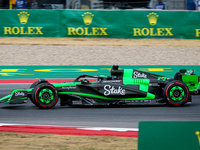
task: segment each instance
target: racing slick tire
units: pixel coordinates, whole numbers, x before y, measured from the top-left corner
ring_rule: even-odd
[[[58,100],[58,96],[57,92],[55,88],[52,84],[48,83],[40,83],[42,84],[38,84],[34,89],[31,96],[32,101],[37,107],[42,108],[47,108],[45,109],[51,108],[56,105],[56,104]]]
[[[31,88],[33,88],[37,85],[38,81],[34,82],[30,87]],[[35,101],[36,100],[32,99],[32,95],[29,97],[32,103],[36,105]]]
[[[189,101],[191,97],[190,94],[189,90],[186,84],[181,81],[175,80],[170,82],[165,86],[164,93],[164,97],[166,101],[169,105],[178,106],[183,105],[188,101]]]
[[[40,78],[38,81],[35,81],[33,84],[31,84],[31,86],[30,86],[30,90],[31,88],[35,88],[38,84],[40,84],[40,81],[39,80],[41,80]],[[29,96],[30,99],[32,103],[35,104],[35,100],[34,99],[32,99],[32,96]],[[47,81],[45,81],[46,83]],[[42,79],[43,80],[43,79]],[[44,81],[43,81],[44,82]]]

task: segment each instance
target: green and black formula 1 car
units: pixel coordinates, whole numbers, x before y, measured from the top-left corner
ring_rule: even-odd
[[[182,105],[188,102],[192,102],[191,96],[191,92],[197,91],[199,87],[200,75],[195,75],[193,70],[187,71],[186,69],[182,69],[176,73],[173,79],[170,79],[164,76],[154,74],[133,69],[121,69],[117,66],[113,66],[111,70],[111,76],[96,76],[84,74],[77,77],[73,82],[67,83],[63,83],[51,84],[44,80],[45,79],[40,79],[32,84],[29,89],[17,89],[12,91],[11,94],[0,99],[0,102],[11,104],[18,104],[25,103],[29,98],[38,108],[50,108],[56,105],[59,98],[60,98],[60,105],[63,106],[67,105],[71,106],[76,105],[87,105],[85,106],[94,105],[128,105],[151,104],[162,104],[177,105]],[[94,78],[92,82],[87,79]]]

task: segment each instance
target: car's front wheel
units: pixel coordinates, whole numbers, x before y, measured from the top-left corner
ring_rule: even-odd
[[[34,88],[34,89],[31,96],[32,100],[37,107],[42,108],[51,108],[56,105],[57,101],[58,101],[58,97],[57,92],[54,86],[49,83],[42,83],[38,85]]]
[[[165,86],[164,93],[164,97],[168,104],[176,106],[179,106],[185,104],[190,98],[190,93],[188,88],[186,84],[181,81],[175,80],[171,82],[170,82]]]

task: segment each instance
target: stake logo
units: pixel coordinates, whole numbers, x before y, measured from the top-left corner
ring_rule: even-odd
[[[87,27],[76,27],[78,28],[72,27],[68,27],[68,35],[76,35],[80,36],[81,35],[94,35],[101,36],[108,35],[106,31],[107,29],[108,28],[98,27],[91,27],[88,25],[91,25],[93,20],[94,14],[93,14],[90,12],[85,12],[85,13],[81,15],[83,19],[84,24],[88,26]]]
[[[149,37],[153,36],[156,37],[161,36],[159,37],[166,36],[171,36],[169,37],[173,36],[172,29],[174,28],[164,28],[166,27],[160,28],[154,28],[156,27],[152,28],[154,27],[150,28],[148,28],[144,27],[146,28],[133,28],[133,36],[151,36]],[[158,13],[151,12],[153,13],[149,13],[147,16],[149,23],[152,26],[156,26],[158,19],[159,15],[156,14]]]
[[[21,11],[19,15],[18,13],[19,19],[21,24],[26,24],[30,15],[31,14],[27,14],[29,13],[24,11],[22,13]]]
[[[111,94],[117,95],[115,94],[125,95],[125,89],[124,89],[119,86],[120,87],[116,88],[113,86],[109,85],[105,85],[104,88],[105,92],[104,93],[105,96],[107,96]]]
[[[26,94],[23,92],[16,91],[15,94],[15,96],[24,96]]]
[[[133,78],[147,78],[147,75],[143,73],[140,73],[136,71],[134,72],[133,73]]]
[[[200,131],[196,131],[195,134],[196,134],[198,139],[199,145],[200,147]]]
[[[92,22],[94,14],[90,13],[91,12],[87,12],[82,15],[84,23],[87,25],[90,25]]]
[[[43,35],[42,28],[44,27],[36,27],[30,26],[26,27],[22,26],[16,26],[12,27],[6,26],[8,27],[4,27],[4,35]],[[17,14],[19,21],[22,24],[20,25],[25,25],[29,22],[28,21],[30,14],[28,14],[28,12],[23,11],[21,12],[18,14]],[[13,19],[14,21],[14,18]]]
[[[149,22],[149,24],[153,26],[156,25],[158,17],[160,16],[153,12],[151,13],[148,14],[150,15],[147,15]]]

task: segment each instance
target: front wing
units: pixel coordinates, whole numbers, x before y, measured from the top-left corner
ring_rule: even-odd
[[[29,90],[21,89],[16,89],[12,91],[11,94],[0,99],[0,103],[1,102],[9,104],[18,104],[27,103],[28,98],[28,94],[29,94],[31,93],[33,89],[27,89]]]

